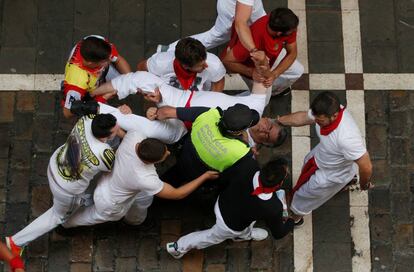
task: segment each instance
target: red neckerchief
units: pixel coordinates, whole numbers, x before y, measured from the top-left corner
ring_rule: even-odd
[[[191,93],[185,105],[185,108],[187,108],[191,107],[191,102],[194,92],[195,91],[191,91]],[[184,121],[184,124],[188,131],[190,131],[192,127],[192,122],[190,121]]]
[[[193,83],[196,78],[197,73],[188,71],[183,68],[177,59],[174,59],[173,64],[174,71],[183,89],[186,90],[190,89]]]
[[[339,126],[340,121],[341,122],[344,110],[345,110],[345,107],[341,109],[340,110],[337,117],[333,122],[326,126],[320,128],[320,134],[325,136],[328,135]]]
[[[300,175],[295,186],[294,187],[291,192],[292,197],[294,193],[304,184],[305,184],[316,171],[318,168],[318,166],[316,164],[314,157],[313,157],[309,159],[303,167]]]
[[[254,190],[251,194],[252,195],[256,195],[256,196],[260,194],[267,194],[272,193],[276,191],[280,188],[280,184],[277,185],[273,187],[263,187],[262,183],[261,182],[260,175],[258,178],[258,182],[259,186],[255,189]]]

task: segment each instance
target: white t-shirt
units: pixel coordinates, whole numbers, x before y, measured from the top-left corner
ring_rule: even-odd
[[[172,86],[177,88],[182,89],[181,84],[180,84],[174,71],[173,62],[175,58],[175,53],[172,51],[157,53],[150,57],[147,61],[147,67],[149,72],[158,76],[165,82]],[[207,53],[207,57],[206,62],[208,67],[198,74],[192,85],[191,90],[198,90],[211,91],[211,83],[217,82],[222,79],[225,75],[226,71],[223,65],[218,57],[211,53]]]
[[[252,11],[251,16],[249,21],[249,25],[266,14],[264,10],[262,0],[218,0],[217,7],[218,17],[222,17],[221,18],[220,22],[226,25],[230,28],[235,16],[236,2],[238,2],[247,5],[252,6]]]
[[[162,181],[159,178],[155,168],[154,164],[145,164],[139,159],[135,151],[136,149],[136,144],[140,142],[146,138],[143,134],[137,131],[131,131],[126,134],[116,153],[116,158],[112,172],[102,177],[98,186],[103,186],[101,192],[114,203],[125,203],[131,201],[138,193],[143,192],[149,195],[154,195],[160,192],[164,186]]]
[[[52,174],[55,178],[54,182],[58,183],[57,186],[61,188],[66,194],[75,195],[83,193],[87,188],[91,179],[98,173],[102,171],[106,172],[111,171],[115,156],[113,150],[107,143],[103,143],[93,136],[91,128],[92,121],[94,116],[90,115],[79,119],[72,130],[70,135],[68,138],[76,139],[79,144],[81,161],[80,165],[80,179],[77,179],[71,175],[68,165],[69,152],[68,151],[69,143],[67,142],[56,150],[53,154],[50,160],[49,165]]]
[[[316,123],[316,132],[320,140],[319,144],[312,150],[316,163],[321,171],[316,171],[316,178],[320,181],[326,180],[331,182],[340,183],[349,182],[357,172],[358,168],[354,161],[363,156],[367,151],[362,137],[358,127],[349,112],[345,109],[343,113],[342,119],[338,127],[329,134],[325,136],[320,134],[320,126]],[[314,117],[311,110],[308,110],[308,115],[312,120]]]

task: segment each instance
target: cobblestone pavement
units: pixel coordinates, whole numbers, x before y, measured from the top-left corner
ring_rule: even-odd
[[[297,9],[305,29],[306,44],[299,48],[301,58],[305,52],[306,73],[295,87],[301,96],[309,93],[309,101],[325,86],[314,84],[317,74],[333,88],[344,104],[350,101],[348,90],[364,90],[362,104],[367,144],[374,164],[374,181],[377,187],[369,192],[369,234],[371,261],[369,266],[372,271],[413,271],[414,263],[413,213],[414,203],[414,143],[412,139],[414,123],[414,87],[384,80],[384,88],[372,88],[366,73],[379,75],[376,79],[382,82],[385,73],[397,78],[396,74],[403,74],[413,83],[414,0],[315,0],[309,1],[263,0],[267,11],[279,6],[288,6]],[[67,56],[73,44],[86,34],[101,34],[116,44],[121,54],[134,66],[141,58],[150,56],[158,43],[168,43],[180,37],[206,30],[213,24],[216,16],[215,1],[169,0],[63,0],[0,0],[0,17],[2,24],[0,35],[0,74],[62,74]],[[119,222],[78,229],[73,234],[65,236],[52,232],[31,243],[24,255],[29,271],[64,272],[105,271],[294,271],[299,249],[291,234],[278,242],[270,239],[261,242],[224,243],[201,251],[193,251],[181,260],[172,259],[164,250],[165,243],[193,230],[207,228],[214,223],[212,199],[198,193],[185,200],[176,202],[156,200],[148,214],[156,222],[153,228],[132,230]],[[19,91],[11,91],[9,82],[0,81],[0,221],[4,227],[0,229],[1,236],[13,234],[50,207],[51,196],[46,175],[46,169],[50,155],[66,138],[73,124],[62,119],[59,103],[60,95],[57,91],[34,92],[29,88]],[[301,269],[296,265],[296,271],[356,271],[354,259],[360,253],[354,246],[359,242],[350,229],[355,219],[350,211],[351,195],[346,192],[339,194],[312,214],[310,269]],[[361,69],[348,69],[347,34],[360,30],[360,43],[354,45],[361,48]],[[290,95],[279,99],[272,99],[265,113],[272,116],[292,111],[294,96]],[[263,150],[259,161],[264,162],[275,156],[285,156],[292,161],[292,150],[297,147],[292,139],[276,150]],[[360,28],[353,29],[344,10],[351,2],[359,4]],[[142,114],[142,102],[138,96],[126,100],[138,114]],[[318,142],[311,128],[310,139],[312,147]],[[329,76],[343,80],[343,87]],[[0,266],[0,271],[9,271],[4,267]]]

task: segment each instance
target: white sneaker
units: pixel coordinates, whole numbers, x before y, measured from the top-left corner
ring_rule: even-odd
[[[253,228],[251,232],[249,237],[239,237],[233,238],[233,241],[237,242],[253,240],[256,241],[260,241],[265,239],[268,237],[268,233],[265,229],[259,228]]]
[[[184,256],[185,253],[182,253],[178,251],[178,246],[177,242],[171,242],[166,244],[166,249],[167,251],[173,258],[178,259],[179,259]]]
[[[268,234],[267,230],[260,228],[253,228],[251,234],[251,239],[255,241],[260,241],[266,239],[268,236]]]
[[[157,53],[163,52],[167,52],[169,48],[169,46],[167,45],[158,44],[156,50]]]

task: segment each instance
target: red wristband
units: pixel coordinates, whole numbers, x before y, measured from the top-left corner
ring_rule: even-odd
[[[21,258],[19,257],[21,256],[15,256],[14,258],[10,260],[9,264],[11,269],[12,269],[13,272],[17,269],[24,269],[24,264]]]

